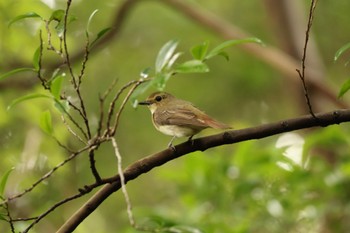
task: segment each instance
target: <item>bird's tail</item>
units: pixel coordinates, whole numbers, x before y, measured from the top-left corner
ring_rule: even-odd
[[[214,119],[210,118],[211,119],[207,119],[206,122],[207,123],[209,127],[216,129],[232,129],[232,127],[224,123],[218,121]]]

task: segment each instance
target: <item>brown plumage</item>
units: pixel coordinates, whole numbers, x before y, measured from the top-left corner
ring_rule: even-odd
[[[164,92],[155,92],[148,97],[147,100],[139,103],[141,105],[147,105],[152,113],[152,119],[153,123],[157,130],[163,133],[174,137],[169,144],[170,147],[172,142],[175,137],[182,137],[186,136],[191,138],[202,130],[208,128],[223,129],[227,129],[231,128],[231,127],[212,118],[197,108],[191,103],[187,101],[179,99],[168,93]]]

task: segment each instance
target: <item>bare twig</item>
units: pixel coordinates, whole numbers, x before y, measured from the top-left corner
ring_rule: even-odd
[[[40,45],[39,50],[39,56],[38,65],[37,76],[40,81],[40,82],[42,86],[45,90],[50,90],[50,86],[47,85],[47,81],[43,78],[41,74],[42,68],[42,64],[43,48],[43,43],[42,32],[40,29],[39,34],[39,41]]]
[[[122,93],[128,88],[133,85],[137,84],[140,81],[138,80],[132,80],[123,86],[114,97],[110,104],[109,109],[107,115],[107,122],[106,120],[107,128],[107,133],[109,133],[112,117],[113,115],[116,102],[119,98]],[[110,135],[112,135],[111,133]]]
[[[38,217],[30,217],[28,218],[17,218],[12,220],[13,222],[28,221],[36,220]]]
[[[53,138],[56,142],[58,145],[59,146],[65,150],[69,153],[71,154],[75,153],[75,152],[59,141],[58,138],[57,138],[53,136]]]
[[[66,121],[63,115],[62,114],[61,118],[63,122],[66,126],[69,132],[81,142],[85,145],[87,145],[87,142],[85,141],[76,133],[74,131]],[[78,125],[78,128],[79,128],[82,133],[83,131],[83,135],[86,136],[84,133],[83,129]],[[77,124],[75,124],[76,125],[77,127]]]
[[[118,126],[119,126],[119,120],[122,112],[127,102],[132,94],[136,89],[139,85],[145,82],[149,81],[149,79],[141,79],[137,81],[136,81],[129,91],[125,98],[124,99],[117,113],[116,113],[114,126],[112,131],[110,132],[110,136],[114,136]]]
[[[65,199],[61,201],[56,203],[56,204],[52,206],[46,211],[42,214],[34,219],[33,223],[32,223],[22,232],[25,233],[29,232],[29,230],[41,220],[56,209],[57,208],[62,205],[73,200],[81,197],[88,193],[89,192],[83,193],[81,192],[75,195]]]
[[[59,50],[54,47],[56,46],[53,46],[51,38],[52,36],[50,28],[50,21],[48,20],[44,20],[45,24],[45,26],[47,34],[47,49],[53,51],[62,58],[64,58],[63,50],[62,49],[62,42],[61,44],[62,40],[60,36],[59,38],[60,42],[60,48]]]
[[[9,209],[9,204],[7,203],[3,203],[5,204],[1,206],[5,209],[6,213],[8,219],[6,221],[9,223],[10,227],[12,233],[15,233],[15,229],[13,223],[14,221],[11,216]]]
[[[122,191],[124,198],[126,202],[127,208],[127,212],[130,225],[134,227],[136,226],[132,211],[132,206],[126,187],[125,182],[125,178],[123,173],[122,164],[122,158],[119,151],[118,145],[114,137],[111,138],[112,143],[115,153],[116,159],[117,157],[118,172],[120,179]]]
[[[97,183],[100,183],[101,182],[101,178],[97,170],[95,163],[94,153],[95,149],[90,149],[89,154],[90,168],[92,172]]]
[[[78,87],[80,87],[84,73],[86,68],[86,64],[89,58],[89,54],[90,52],[89,50],[90,42],[88,34],[86,34],[86,38],[84,58],[82,62],[81,67],[80,73],[78,77]]]
[[[302,82],[303,87],[304,91],[304,95],[309,109],[309,112],[315,119],[316,117],[313,111],[312,106],[309,95],[307,85],[305,79],[305,65],[307,49],[309,38],[311,27],[312,27],[313,19],[314,12],[317,4],[317,0],[311,0],[311,4],[309,14],[308,23],[306,32],[305,37],[305,41],[304,46],[302,59],[301,64],[301,71],[298,69],[296,69]]]
[[[88,58],[88,50],[85,50],[84,55],[85,53],[85,58],[83,62],[83,67],[77,81],[74,73],[73,70],[71,62],[67,43],[67,31],[68,17],[71,4],[72,0],[67,0],[67,2],[64,19],[63,40],[63,44],[65,55],[66,63],[70,73],[71,77],[71,82],[73,85],[80,103],[81,112],[79,111],[80,112],[85,124],[87,132],[87,139],[91,139],[91,135],[89,123],[87,116],[87,115],[84,102],[80,91],[80,86],[81,78],[84,73],[85,68],[85,64]]]
[[[84,122],[87,122],[86,116],[85,116],[83,111],[69,100],[68,98],[63,95],[61,95],[61,99],[66,100],[70,107],[79,113],[79,115],[83,118]],[[71,115],[67,112],[68,118],[69,116],[70,121],[72,121],[74,125],[78,128],[87,140],[89,139],[88,132],[85,132],[84,130]]]
[[[104,103],[106,99],[116,85],[117,84],[117,80],[116,78],[105,92],[103,95],[99,95],[100,107],[100,115],[99,119],[97,132],[97,136],[101,136],[102,131],[103,127],[104,115]]]
[[[13,196],[9,197],[2,202],[0,204],[3,204],[14,200],[19,198],[32,191],[34,188],[45,180],[49,178],[53,173],[68,162],[75,158],[76,156],[89,149],[89,147],[85,147],[72,154],[66,159],[57,165],[48,172],[38,180],[31,185],[32,186],[26,189],[22,192]]]
[[[68,67],[71,77],[71,83],[73,84],[74,88],[77,88],[77,84],[76,80],[72,67],[70,59],[70,55],[68,50],[67,35],[67,31],[68,17],[71,4],[71,1],[73,0],[67,0],[67,2],[64,19],[63,38],[63,46],[65,54],[65,61]]]

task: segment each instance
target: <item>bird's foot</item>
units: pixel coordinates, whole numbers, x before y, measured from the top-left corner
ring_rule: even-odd
[[[189,137],[187,141],[188,142],[190,142],[193,147],[194,145],[194,140],[192,140],[192,139],[194,135],[193,135]]]
[[[172,149],[173,152],[176,152],[176,150],[175,146],[172,145],[172,143],[169,143],[168,146],[168,148]]]

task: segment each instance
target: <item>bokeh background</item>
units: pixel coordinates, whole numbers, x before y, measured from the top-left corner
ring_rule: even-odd
[[[148,67],[153,67],[159,50],[168,40],[179,39],[178,51],[184,52],[180,60],[190,59],[190,47],[209,40],[211,48],[226,40],[252,36],[261,39],[266,45],[243,45],[227,49],[230,60],[219,57],[209,60],[210,73],[200,74],[179,74],[170,79],[165,90],[179,97],[190,101],[211,115],[237,129],[294,117],[308,113],[300,80],[296,71],[300,66],[310,1],[292,0],[227,0],[177,1],[173,0],[155,1],[122,1],[118,0],[92,1],[73,0],[70,13],[78,18],[68,27],[68,47],[72,55],[84,50],[86,24],[92,12],[98,10],[89,28],[93,36],[106,27],[118,30],[114,37],[106,39],[92,51],[86,68],[82,91],[91,123],[96,129],[99,113],[99,94],[108,89],[114,80],[118,80],[114,93],[126,83],[139,78],[141,71]],[[127,184],[136,222],[142,225],[167,229],[171,232],[349,232],[350,194],[349,125],[343,125],[299,131],[256,141],[250,141],[190,154],[157,168]],[[49,110],[53,116],[55,136],[66,145],[76,149],[82,146],[67,130],[54,106],[45,99],[26,101],[7,111],[7,106],[15,99],[26,94],[43,92],[39,81],[31,73],[22,73],[0,81],[0,145],[1,151],[0,176],[13,167],[6,189],[6,195],[10,196],[25,189],[69,155],[54,140],[39,128],[39,120],[42,112]],[[314,111],[319,112],[348,107],[347,94],[341,99],[336,98],[341,86],[349,77],[349,67],[345,65],[350,57],[346,54],[334,63],[334,56],[337,50],[349,42],[350,2],[346,0],[319,1],[316,9],[307,57],[307,79],[312,81],[309,88]],[[62,0],[0,0],[0,73],[23,67],[31,67],[32,56],[39,45],[39,29],[45,29],[39,19],[22,19],[8,27],[8,23],[17,16],[29,12],[35,12],[47,20],[54,10],[65,8],[66,2]],[[37,216],[62,199],[77,192],[78,188],[93,182],[87,154],[82,154],[55,173],[52,177],[25,196],[10,204],[13,218]],[[134,109],[129,103],[123,113],[116,137],[125,166],[138,159],[164,149],[170,138],[154,130],[149,111],[141,107]],[[129,225],[123,196],[119,191],[109,198],[77,228],[75,232],[138,232]],[[57,209],[36,225],[31,232],[54,232],[93,194],[89,194]],[[117,164],[111,144],[100,147],[96,156],[98,170],[105,177],[117,174]],[[59,58],[51,53],[45,53],[43,68],[49,73],[51,65],[60,62]],[[0,221],[0,232],[10,232],[8,223]],[[16,232],[26,227],[28,222],[16,222]],[[115,22],[122,6],[126,7],[124,16]],[[82,59],[77,59],[74,66],[78,73]],[[63,89],[69,93],[71,89],[68,79]],[[207,130],[198,136],[209,135],[217,131]],[[139,98],[143,99],[156,89],[151,89]],[[193,18],[196,12],[204,18]],[[174,143],[180,143],[185,139],[178,139]]]

